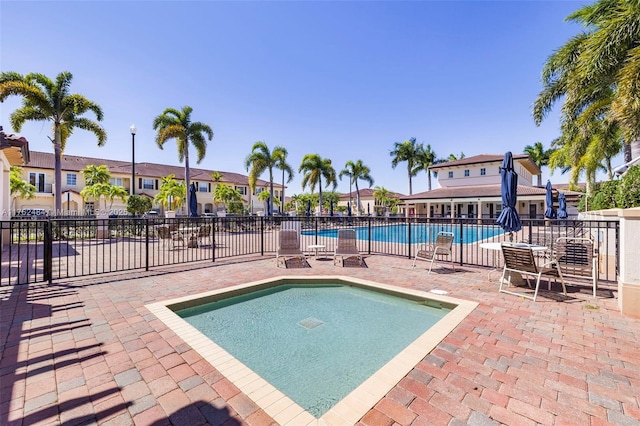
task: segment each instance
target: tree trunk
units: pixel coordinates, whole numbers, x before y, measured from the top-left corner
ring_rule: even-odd
[[[629,144],[630,157],[632,157],[628,160],[627,161],[625,157],[625,162],[631,161],[635,159],[640,158],[640,139],[637,139]],[[626,154],[625,152],[625,156],[626,158]]]
[[[412,181],[411,168],[408,168],[409,187],[409,195],[412,195]]]
[[[183,204],[187,206],[186,213],[189,214],[189,196],[190,182],[190,178],[189,174],[190,172],[189,163],[189,159],[188,140],[186,140],[185,143],[184,162],[185,160],[185,183],[186,187],[185,200],[186,202]]]
[[[62,201],[61,196],[61,184],[62,180],[61,169],[61,157],[62,151],[61,130],[60,123],[55,123],[54,148],[54,184],[55,188],[54,195],[54,201],[55,211],[54,215],[58,215],[61,211],[61,205]]]
[[[322,185],[321,178],[320,176],[318,183],[319,181],[319,211],[318,216],[321,216],[322,212]]]
[[[273,201],[274,189],[272,169],[270,168],[269,167],[269,172],[270,190],[270,194],[268,202],[269,204],[269,216],[273,216]]]
[[[432,179],[431,172],[429,168],[427,168],[428,182],[428,191],[431,191],[432,189]]]
[[[360,215],[360,208],[361,206],[360,197],[358,184],[356,179],[355,183],[357,196],[357,207],[358,215]]]

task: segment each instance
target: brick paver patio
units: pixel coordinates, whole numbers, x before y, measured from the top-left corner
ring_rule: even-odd
[[[368,256],[365,268],[333,266],[331,261],[309,259],[310,268],[276,269],[273,257],[256,257],[178,266],[146,273],[134,272],[58,281],[51,285],[41,284],[0,288],[1,307],[0,312],[0,425],[71,424],[131,425],[273,424],[268,416],[144,307],[148,303],[281,275],[346,275],[393,285],[424,290],[438,289],[447,291],[452,297],[477,301],[481,305],[360,420],[362,425],[536,425],[640,425],[640,320],[622,316],[617,309],[616,283],[603,283],[594,302],[588,286],[569,286],[569,297],[563,298],[556,293],[542,292],[536,303],[514,296],[498,293],[495,273],[489,282],[487,269],[456,266],[456,273],[446,266],[427,276],[424,268],[412,269],[410,259],[387,256]]]

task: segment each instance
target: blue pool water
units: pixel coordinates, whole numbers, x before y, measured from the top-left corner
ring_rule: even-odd
[[[460,225],[444,226],[440,224],[411,224],[411,244],[433,242],[438,232],[442,231],[453,232],[455,237],[454,243],[459,244],[462,236],[464,244],[471,244],[503,233],[502,229],[494,226],[488,227],[469,225],[464,225],[462,234],[460,234]],[[371,227],[371,241],[378,241],[400,243],[407,243],[409,232],[409,224],[392,224],[394,225],[374,226]],[[357,238],[363,240],[368,240],[369,236],[369,227],[355,227]],[[338,229],[328,229],[326,230],[318,230],[318,235],[323,236],[337,238]],[[303,231],[302,235],[314,235],[316,231]]]
[[[314,416],[320,417],[448,313],[450,309],[414,301],[356,287],[329,284],[325,285],[283,285],[175,312]]]

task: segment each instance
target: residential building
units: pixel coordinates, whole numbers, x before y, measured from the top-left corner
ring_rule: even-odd
[[[11,204],[10,187],[10,168],[13,166],[22,166],[29,161],[30,153],[28,146],[28,141],[23,137],[12,134],[5,134],[1,125],[0,128],[0,209],[1,213],[0,220],[7,220],[11,219],[11,212],[12,208]],[[2,245],[10,243],[9,229],[2,229]]]
[[[131,163],[126,161],[102,159],[78,156],[62,155],[62,214],[78,215],[91,214],[98,208],[107,208],[113,214],[126,214],[126,205],[122,200],[116,199],[112,203],[103,199],[98,207],[97,200],[86,200],[79,194],[86,185],[81,171],[89,165],[106,165],[111,173],[111,184],[124,187],[130,193],[131,183]],[[218,171],[223,177],[217,182],[210,177],[213,170],[190,168],[191,180],[197,187],[198,214],[214,212],[224,208],[213,203],[213,191],[218,183],[230,185],[240,192],[244,204],[254,213],[265,209],[263,201],[258,200],[257,195],[264,190],[269,190],[269,182],[259,179],[253,192],[249,189],[248,176],[237,173]],[[35,186],[37,191],[34,198],[27,200],[16,200],[16,210],[27,209],[44,209],[51,213],[54,208],[54,153],[32,151],[29,162],[23,166],[23,178]],[[135,164],[135,173],[134,190],[136,195],[148,196],[152,200],[159,191],[162,178],[174,174],[177,181],[184,181],[184,167],[144,162]],[[274,183],[274,195],[280,198],[282,186]],[[154,206],[154,210],[164,213],[161,206]],[[186,213],[186,205],[181,212]]]
[[[440,188],[403,197],[405,214],[409,216],[475,218],[497,218],[501,212],[502,208],[500,168],[505,155],[482,154],[454,161],[437,164],[430,168],[436,174]],[[534,176],[540,174],[540,169],[527,154],[513,154],[514,168],[518,176],[518,199],[517,210],[521,217],[530,218],[541,218],[546,210],[545,199],[547,189],[533,185]],[[565,191],[570,215],[574,211],[581,193]],[[557,199],[558,191],[554,189],[554,199]]]
[[[363,214],[382,215],[386,214],[386,208],[382,205],[381,200],[375,198],[374,194],[374,189],[369,188],[359,189],[360,201],[359,211]],[[358,194],[355,190],[350,193],[344,193],[340,195],[339,201],[338,205],[345,206],[350,202],[352,207],[353,215],[358,215],[356,207],[358,196]],[[402,199],[406,196],[405,195],[391,191],[390,196],[391,197]]]

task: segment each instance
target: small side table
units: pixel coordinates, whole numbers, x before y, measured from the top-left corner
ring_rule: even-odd
[[[311,244],[313,245],[308,245],[307,248],[310,252],[310,250],[314,250],[315,252],[315,257],[317,260],[318,256],[318,252],[320,249],[324,252],[322,253],[326,253],[326,245],[322,244]]]

